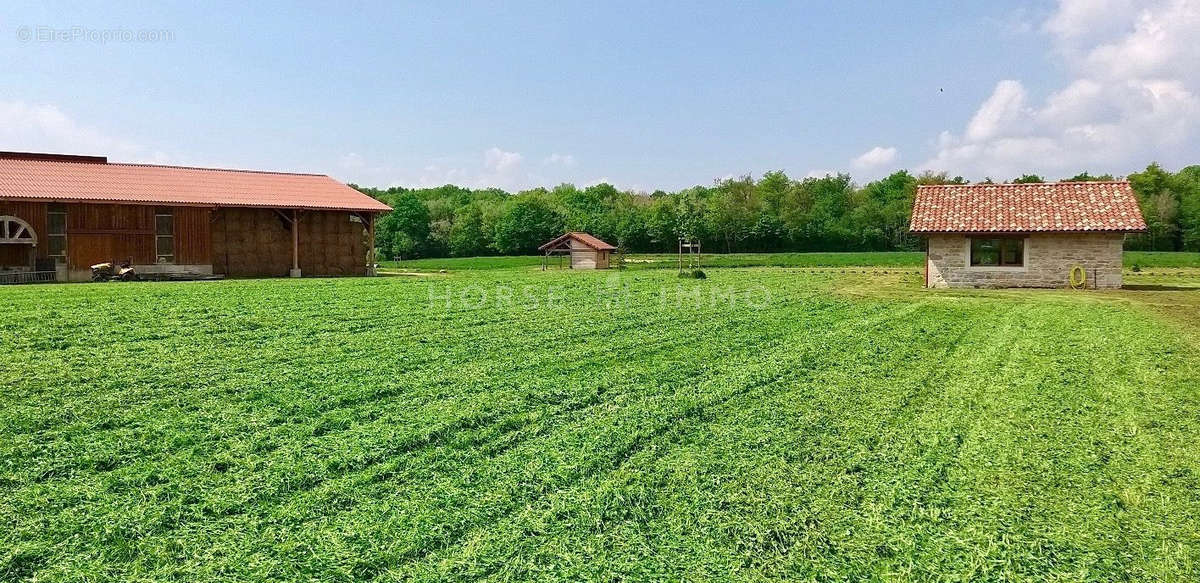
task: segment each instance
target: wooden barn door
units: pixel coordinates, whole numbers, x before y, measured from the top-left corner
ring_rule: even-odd
[[[69,256],[71,267],[75,269],[85,269],[94,264],[112,261],[115,259],[114,255],[113,234],[77,234],[70,235],[70,247]]]
[[[67,230],[69,266],[73,269],[86,269],[95,263],[130,261],[135,264],[154,264],[154,207],[130,205],[76,204],[67,208]]]

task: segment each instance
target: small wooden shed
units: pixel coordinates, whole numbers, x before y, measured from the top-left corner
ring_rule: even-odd
[[[584,232],[568,232],[539,247],[539,251],[543,253],[542,269],[546,268],[551,255],[569,255],[571,269],[606,269],[610,267],[609,255],[616,247]]]

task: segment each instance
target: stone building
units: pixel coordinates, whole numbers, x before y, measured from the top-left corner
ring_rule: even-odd
[[[912,211],[911,232],[927,238],[926,287],[1068,287],[1074,274],[1075,284],[1088,288],[1119,288],[1122,284],[1122,256],[1125,233],[1144,232],[1147,227],[1129,183],[1124,181],[1015,184],[986,184],[919,186]]]

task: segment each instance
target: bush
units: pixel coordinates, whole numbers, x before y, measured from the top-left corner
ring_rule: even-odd
[[[678,273],[678,278],[697,279],[707,279],[706,273],[699,269],[696,269],[691,271],[682,271]]]

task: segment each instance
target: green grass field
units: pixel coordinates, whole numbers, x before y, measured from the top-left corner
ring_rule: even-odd
[[[1129,275],[1142,289],[1111,292],[922,290],[917,269],[885,274],[764,268],[711,270],[707,280],[680,280],[669,270],[610,272],[539,271],[522,267],[372,278],[23,286],[0,291],[0,580],[76,581],[381,580],[1024,580],[1200,580],[1200,279],[1192,275]]]
[[[1127,268],[1137,265],[1142,268],[1200,268],[1200,253],[1194,252],[1144,252],[1130,251],[1124,253],[1124,263]]]
[[[924,252],[844,252],[840,253],[779,253],[705,254],[701,256],[702,268],[738,267],[923,267]],[[542,260],[541,256],[507,256],[501,257],[443,258],[383,262],[383,268],[407,271],[466,270],[512,268],[540,268]],[[679,259],[678,254],[630,254],[627,261],[627,269],[678,269]],[[549,265],[558,269],[558,256],[551,258]]]
[[[808,268],[830,267],[923,268],[924,252],[830,252],[826,253],[785,253],[703,254],[702,266],[706,268],[725,267],[785,267]],[[501,257],[443,258],[382,262],[384,268],[411,272],[449,270],[465,270],[515,268],[541,268],[541,256],[506,256]],[[1128,269],[1136,265],[1141,269],[1154,268],[1200,268],[1200,253],[1148,252],[1125,252],[1124,263]],[[628,257],[628,269],[678,268],[678,254],[633,254]],[[557,258],[552,258],[550,265],[557,268]]]

